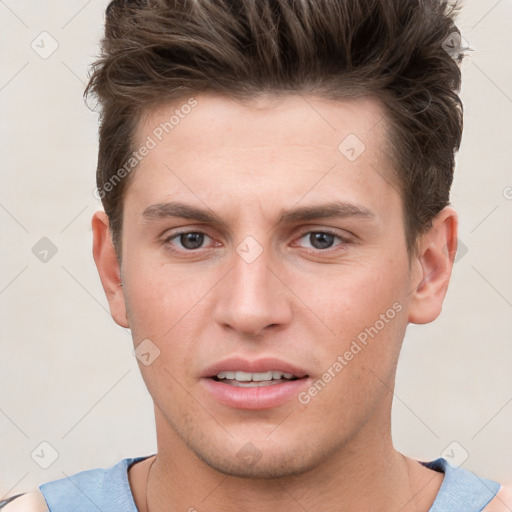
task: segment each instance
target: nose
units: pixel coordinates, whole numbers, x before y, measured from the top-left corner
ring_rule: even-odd
[[[251,337],[257,337],[264,334],[265,329],[281,327],[289,323],[292,315],[289,290],[276,271],[269,249],[264,249],[258,257],[252,261],[242,252],[234,254],[232,268],[223,280],[218,290],[218,299],[215,310],[215,321],[224,328]]]

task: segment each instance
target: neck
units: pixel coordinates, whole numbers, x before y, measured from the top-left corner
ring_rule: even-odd
[[[442,474],[437,473],[402,455],[393,448],[390,436],[370,435],[362,430],[347,446],[341,447],[317,467],[298,475],[269,479],[250,479],[223,474],[211,468],[186,447],[172,429],[164,427],[160,423],[158,454],[152,466],[148,487],[148,512],[174,511],[178,510],[220,512],[228,510],[242,509],[248,512],[260,512],[262,508],[279,512],[289,512],[290,508],[307,510],[311,512],[325,512],[367,510],[383,511],[396,510],[403,512],[428,512],[442,483]],[[145,510],[145,497],[139,496],[140,510]]]

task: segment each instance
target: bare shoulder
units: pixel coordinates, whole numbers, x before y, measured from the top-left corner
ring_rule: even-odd
[[[496,495],[489,503],[482,512],[510,512],[512,509],[512,485],[502,485],[500,489]]]
[[[40,490],[29,492],[7,504],[6,506],[2,508],[2,512],[48,512],[48,508],[45,500]]]

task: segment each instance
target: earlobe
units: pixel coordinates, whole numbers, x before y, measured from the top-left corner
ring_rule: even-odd
[[[122,327],[128,328],[129,326],[119,264],[114,247],[112,243],[108,218],[104,211],[97,211],[92,218],[93,242],[93,256],[99,273],[100,279],[108,301],[111,314],[115,322]]]
[[[423,324],[431,322],[437,318],[441,312],[444,299],[446,294],[457,249],[457,234],[458,222],[457,215],[454,209],[446,206],[432,221],[432,227],[421,238],[418,245],[418,253],[414,263],[413,288],[411,292],[411,300],[409,310],[409,323]]]

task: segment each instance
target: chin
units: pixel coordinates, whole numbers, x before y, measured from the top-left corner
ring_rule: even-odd
[[[296,476],[306,473],[323,464],[333,450],[331,446],[322,447],[309,445],[301,440],[294,442],[289,438],[286,446],[281,438],[276,444],[262,438],[253,442],[247,442],[240,447],[240,443],[231,443],[227,446],[219,440],[210,438],[208,444],[204,442],[206,438],[201,440],[189,438],[186,442],[189,449],[193,451],[197,457],[212,469],[220,473],[234,477],[252,479],[271,479]]]
[[[174,410],[158,416],[157,425],[167,432],[167,437],[172,438],[186,448],[191,456],[195,456],[209,468],[219,473],[239,478],[256,479],[272,479],[298,476],[322,467],[339,452],[350,437],[338,427],[335,431],[321,433],[304,421],[289,422],[285,421],[279,424],[256,424],[241,418],[236,422],[218,422],[204,417],[204,410],[202,415],[191,414],[185,407],[178,411]]]
[[[252,479],[272,479],[296,476],[307,472],[313,469],[317,465],[311,460],[306,460],[302,457],[292,456],[290,454],[274,453],[262,453],[260,458],[251,462],[238,458],[236,453],[235,457],[228,458],[225,454],[201,453],[195,453],[199,458],[212,469],[220,473],[234,477]]]

